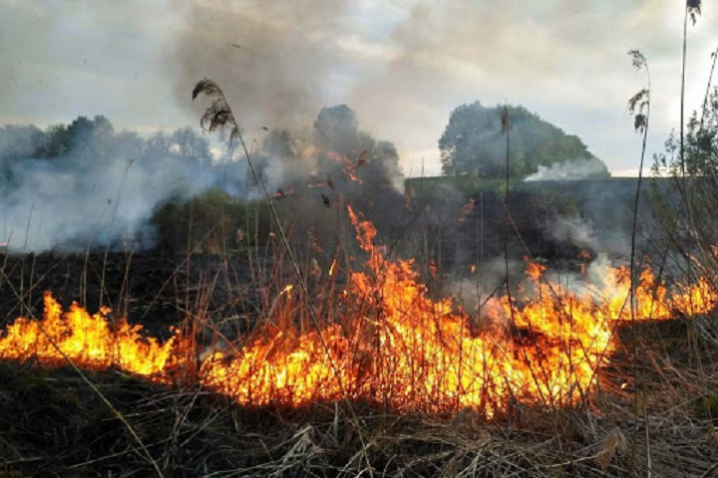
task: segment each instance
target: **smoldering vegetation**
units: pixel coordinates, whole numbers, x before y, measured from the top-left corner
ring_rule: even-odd
[[[603,252],[615,260],[624,260],[629,256],[636,180],[629,178],[569,180],[561,181],[512,181],[508,195],[510,224],[506,225],[506,195],[504,182],[463,177],[459,178],[413,178],[407,181],[407,188],[422,211],[417,220],[426,226],[433,237],[427,242],[444,245],[442,256],[457,268],[465,268],[472,264],[503,255],[505,239],[512,259],[520,259],[524,256],[556,261],[577,259],[583,251],[593,257]],[[638,251],[647,251],[658,232],[650,197],[639,204]],[[651,180],[652,185],[665,193],[667,183],[661,180]]]

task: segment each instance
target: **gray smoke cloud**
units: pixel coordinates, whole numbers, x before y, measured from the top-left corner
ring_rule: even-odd
[[[173,86],[178,103],[186,106],[195,83],[205,77],[211,78],[222,87],[241,125],[251,134],[260,133],[262,127],[277,128],[298,127],[313,117],[320,108],[328,104],[326,92],[332,79],[333,71],[341,62],[333,41],[342,30],[347,28],[347,7],[344,3],[327,0],[312,0],[305,2],[266,2],[252,0],[229,7],[225,2],[195,2],[186,6],[185,23],[178,35],[169,59],[172,70],[176,72]]]
[[[576,216],[572,217],[556,217],[546,223],[543,230],[547,236],[562,244],[573,244],[583,249],[587,249],[600,254],[606,254],[614,256],[627,256],[630,252],[631,240],[630,233],[627,227],[627,223],[622,223],[620,227],[598,231],[590,219]]]
[[[192,197],[210,188],[220,188],[232,194],[241,194],[245,167],[240,163],[209,164],[207,155],[202,163],[197,157],[182,156],[181,134],[155,136],[146,141],[131,133],[120,133],[111,141],[99,138],[89,139],[59,157],[49,158],[30,158],[14,161],[1,161],[3,181],[0,186],[3,201],[0,205],[0,241],[13,253],[41,252],[53,249],[64,251],[81,251],[110,244],[114,247],[138,249],[153,246],[153,230],[148,223],[155,207],[166,199]],[[197,136],[185,130],[184,135]]]
[[[530,5],[508,2],[500,11],[486,2],[411,2],[401,5],[368,2],[361,5],[323,0],[294,3],[252,0],[229,5],[224,2],[205,0],[186,4],[183,23],[168,58],[178,104],[189,108],[188,93],[195,82],[205,76],[215,80],[223,87],[242,124],[250,134],[261,134],[260,127],[293,127],[314,115],[321,106],[345,102],[355,110],[370,133],[395,140],[400,151],[414,153],[403,166],[406,172],[421,159],[417,153],[438,159],[437,141],[453,107],[474,99],[490,103],[504,102],[509,94],[512,103],[524,104],[561,127],[566,121],[556,120],[556,111],[574,109],[576,104],[594,104],[597,98],[616,97],[616,112],[625,110],[625,92],[619,99],[613,90],[617,80],[605,81],[609,63],[623,64],[627,47],[596,57],[580,73],[589,75],[575,82],[591,82],[580,89],[557,88],[557,77],[573,73],[565,65],[583,56],[583,49],[600,49],[604,20],[616,21],[611,8],[594,10],[597,23],[571,22],[585,10],[565,1]],[[635,23],[634,16],[641,15],[641,22],[651,22],[665,10],[630,7],[620,19],[621,33]],[[572,133],[596,135],[596,128],[579,128]],[[552,90],[537,99],[536,90]],[[586,35],[587,28],[596,34]],[[612,158],[614,153],[599,156]]]
[[[386,212],[383,202],[398,203],[396,185],[401,178],[396,150],[391,143],[377,140],[360,129],[353,111],[345,105],[321,109],[313,126],[290,130],[269,130],[262,142],[252,145],[250,154],[258,177],[248,171],[248,163],[241,150],[227,151],[225,135],[219,134],[218,141],[226,146],[212,152],[208,139],[187,128],[168,134],[159,133],[145,139],[127,131],[116,135],[110,122],[102,116],[91,120],[81,117],[68,126],[56,126],[45,131],[33,126],[5,126],[0,129],[0,190],[4,200],[0,205],[0,244],[9,243],[11,252],[39,252],[51,249],[75,251],[107,245],[118,248],[146,248],[154,245],[154,231],[150,224],[154,209],[163,202],[192,198],[211,188],[249,199],[264,198],[264,190],[258,182],[279,199],[293,197],[295,208],[302,204],[301,196],[312,198],[316,207],[333,207],[341,198],[352,197],[352,203],[368,211],[373,208]]]
[[[626,95],[636,89],[635,78],[625,55],[627,48],[646,45],[654,77],[666,70],[674,77],[673,49],[679,36],[655,35],[655,25],[663,25],[680,6],[666,0],[631,4],[612,0],[588,7],[567,0],[531,4],[510,0],[499,8],[487,2],[341,2],[317,0],[302,2],[193,0],[146,2],[135,5],[67,1],[57,5],[39,1],[0,0],[3,9],[0,48],[4,61],[0,69],[0,84],[6,93],[0,100],[2,122],[62,122],[82,114],[106,113],[123,125],[174,125],[197,121],[204,105],[190,101],[194,83],[207,76],[221,84],[250,143],[261,149],[268,130],[309,128],[322,106],[346,103],[355,111],[364,131],[396,141],[398,151],[425,152],[429,159],[438,159],[436,143],[453,107],[477,98],[486,103],[509,101],[529,107],[560,127],[571,117],[572,131],[585,139],[593,151],[608,160],[628,157],[626,146],[617,143],[616,128],[625,128],[631,145],[636,144],[625,111]],[[47,207],[25,196],[44,194],[28,185],[24,195],[16,190],[0,206],[5,212],[1,233],[13,232],[13,243],[17,244],[28,222],[33,203],[31,227],[39,226],[40,211]],[[317,168],[306,149],[282,157],[269,153],[264,172],[272,187],[281,187],[290,179]],[[699,22],[692,45],[707,38],[713,48],[714,15]],[[101,191],[119,190],[117,175],[122,177],[129,157],[123,157]],[[128,169],[128,189],[142,169],[136,162]],[[118,220],[126,211],[113,203],[106,213]],[[39,184],[43,178],[19,170],[15,173]],[[404,157],[417,173],[420,157]],[[87,206],[66,204],[69,212]],[[70,180],[68,188],[87,188]],[[130,197],[155,194],[139,190]],[[616,126],[595,128],[596,121]],[[604,34],[610,25],[611,41]]]

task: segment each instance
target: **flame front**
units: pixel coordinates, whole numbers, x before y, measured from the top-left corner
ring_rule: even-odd
[[[370,402],[399,411],[446,413],[470,406],[491,416],[514,401],[557,406],[574,404],[596,387],[599,368],[607,364],[617,345],[612,333],[616,320],[670,318],[676,313],[691,315],[709,312],[717,301],[710,284],[702,279],[691,287],[678,287],[672,294],[647,271],[643,271],[634,293],[633,308],[627,301],[631,287],[628,268],[606,269],[602,287],[576,291],[544,277],[544,267],[530,262],[527,268],[528,283],[513,300],[506,296],[487,303],[483,326],[472,325],[470,315],[456,309],[451,299],[431,300],[411,261],[388,261],[385,248],[374,245],[376,231],[371,223],[361,220],[349,209],[359,243],[369,257],[363,270],[352,272],[342,298],[340,322],[320,317],[309,331],[286,317],[268,317],[266,328],[252,335],[243,346],[212,352],[192,373],[201,384],[246,406],[298,406],[320,401],[354,400]],[[113,367],[160,382],[172,383],[180,369],[187,371],[194,342],[177,332],[162,344],[141,334],[141,327],[119,320],[111,328],[106,307],[92,317],[76,304],[63,314],[57,302],[46,293],[44,319],[38,322],[19,317],[0,338],[0,359],[21,360],[37,359],[43,366],[65,365],[65,356],[79,366],[100,371]],[[299,307],[305,299],[288,284],[276,298]],[[279,315],[296,308],[271,307]],[[337,274],[335,261],[329,276]]]
[[[68,360],[83,368],[94,370],[105,370],[114,367],[139,376],[148,377],[160,382],[168,382],[170,373],[178,364],[178,341],[181,337],[177,334],[161,344],[153,337],[146,338],[141,335],[141,325],[131,325],[124,319],[118,320],[113,329],[108,318],[110,308],[102,307],[99,313],[91,315],[74,302],[65,314],[49,292],[44,295],[44,320],[36,321],[22,317],[9,326],[0,341],[0,359],[23,361],[37,359],[40,364],[52,367],[66,365]]]

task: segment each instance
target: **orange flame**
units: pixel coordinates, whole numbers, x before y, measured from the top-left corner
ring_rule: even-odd
[[[635,289],[633,309],[627,302],[631,286],[628,268],[607,269],[602,286],[580,289],[547,279],[542,264],[527,264],[528,282],[514,299],[503,297],[490,301],[484,310],[484,327],[471,326],[470,316],[456,307],[451,299],[432,300],[410,261],[389,261],[384,247],[374,245],[376,230],[372,224],[361,219],[349,208],[349,216],[356,229],[359,245],[368,255],[365,269],[352,272],[340,304],[343,320],[335,322],[328,319],[307,332],[290,318],[270,316],[265,329],[251,336],[242,347],[211,352],[197,369],[188,366],[194,342],[178,332],[162,344],[141,334],[141,328],[120,320],[111,325],[106,307],[93,317],[74,303],[65,314],[48,292],[45,297],[45,313],[42,322],[19,317],[0,337],[0,359],[23,361],[33,359],[46,366],[63,366],[65,359],[56,348],[79,366],[100,371],[113,367],[163,383],[172,383],[180,370],[191,371],[202,385],[247,406],[297,406],[317,401],[336,401],[344,397],[378,404],[399,411],[450,412],[469,406],[492,416],[516,400],[530,404],[573,405],[596,387],[598,370],[608,363],[616,345],[612,332],[615,320],[641,319],[666,319],[677,313],[700,314],[709,311],[716,303],[715,291],[705,279],[690,287],[680,287],[672,294],[647,270],[642,273]],[[273,308],[280,315],[296,309],[305,299],[289,285],[279,292],[289,306]]]
[[[362,181],[355,173],[355,168],[354,163],[345,156],[332,152],[328,152],[327,156],[334,161],[342,166],[342,172],[350,181],[360,183],[361,185]],[[361,163],[360,165],[365,164]]]
[[[118,320],[112,329],[108,318],[109,308],[103,306],[98,314],[90,315],[74,302],[67,313],[63,313],[60,305],[53,298],[49,292],[44,295],[44,320],[36,321],[21,317],[7,327],[6,332],[0,339],[0,359],[23,361],[36,358],[40,364],[51,367],[65,365],[66,358],[84,368],[95,370],[105,370],[115,367],[133,374],[146,377],[162,382],[169,382],[174,370],[183,366],[179,348],[187,348],[178,332],[162,344],[152,337],[145,338],[141,334],[142,326],[129,324],[125,319]]]

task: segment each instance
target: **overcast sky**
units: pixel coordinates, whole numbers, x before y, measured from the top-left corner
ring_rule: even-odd
[[[395,1],[275,0],[195,1],[144,0],[140,1],[0,0],[0,123],[34,123],[42,126],[70,121],[79,115],[105,114],[117,127],[147,131],[197,124],[199,106],[191,104],[191,86],[204,77],[216,79],[225,90],[249,138],[262,139],[262,126],[277,127],[310,125],[320,108],[345,102],[356,111],[361,128],[398,145],[405,174],[419,175],[423,160],[427,174],[440,172],[438,141],[454,107],[477,100],[488,106],[500,103],[521,104],[571,134],[577,134],[615,175],[637,170],[641,145],[626,109],[627,98],[645,86],[645,75],[634,70],[626,51],[638,47],[647,57],[652,74],[653,98],[650,151],[659,151],[670,129],[678,127],[683,0],[504,0]],[[718,5],[704,1],[704,10],[696,26],[689,25],[687,100],[689,111],[701,105],[711,65],[710,53],[718,47]]]

